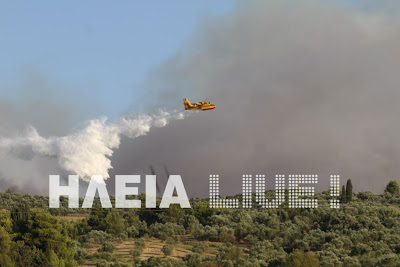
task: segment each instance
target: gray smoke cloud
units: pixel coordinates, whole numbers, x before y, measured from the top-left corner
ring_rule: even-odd
[[[196,113],[188,119],[172,121],[164,127],[155,129],[142,136],[132,139],[119,134],[121,146],[108,146],[103,158],[102,170],[108,170],[110,187],[115,174],[150,174],[149,165],[154,165],[160,182],[165,183],[162,166],[167,165],[170,174],[181,174],[190,196],[205,196],[208,191],[208,174],[221,175],[221,194],[231,194],[241,192],[241,174],[268,174],[271,189],[273,174],[320,174],[320,190],[328,190],[329,174],[341,174],[342,182],[351,177],[356,191],[370,189],[380,194],[387,181],[399,176],[400,145],[397,141],[400,131],[398,120],[400,93],[398,89],[400,84],[400,39],[397,1],[371,1],[347,5],[325,1],[253,1],[239,4],[234,12],[218,17],[204,19],[190,40],[171,58],[151,73],[145,85],[146,92],[141,102],[134,105],[151,111],[158,106],[169,108],[183,107],[182,98],[187,97],[192,101],[210,101],[218,106],[215,110]],[[18,178],[32,172],[46,180],[48,175],[71,169],[60,164],[57,152],[59,139],[54,138],[49,150],[38,154],[51,156],[50,158],[34,157],[21,168],[16,163],[7,168],[7,162],[15,159],[7,156],[3,162],[3,176]],[[14,143],[8,139],[2,143],[6,151],[23,158],[29,156],[28,150],[21,153],[20,142]],[[25,141],[32,130],[17,136]],[[30,143],[27,147],[35,154],[37,148]],[[90,150],[96,150],[97,142]],[[48,140],[49,136],[40,136]]]
[[[80,99],[71,99],[67,96],[63,96],[63,100],[53,98],[54,85],[42,77],[36,75],[28,77],[17,89],[18,95],[18,101],[11,99],[0,99],[0,164],[0,190],[10,189],[17,192],[47,194],[48,190],[48,177],[52,174],[60,174],[64,180],[68,174],[77,174],[87,183],[92,175],[102,175],[105,179],[109,178],[108,170],[112,168],[110,159],[115,149],[119,147],[121,135],[132,139],[145,134],[153,127],[163,127],[172,120],[184,118],[183,112],[171,110],[168,112],[158,109],[146,115],[125,115],[113,121],[108,121],[105,117],[88,121],[77,126],[77,118],[83,112],[81,103],[85,101],[82,94]],[[74,103],[74,109],[69,103]]]
[[[172,174],[181,174],[190,196],[208,195],[208,174],[221,174],[221,194],[233,194],[241,191],[241,175],[263,173],[268,175],[271,186],[274,174],[320,174],[319,190],[328,190],[329,174],[341,174],[343,184],[348,178],[352,179],[355,190],[371,190],[381,194],[387,181],[400,176],[400,146],[398,140],[400,132],[398,120],[400,93],[400,45],[399,22],[393,14],[398,12],[397,4],[382,2],[378,8],[373,6],[347,6],[326,1],[252,1],[239,6],[235,12],[203,21],[190,42],[149,77],[147,97],[168,103],[174,103],[186,96],[192,101],[210,101],[218,106],[215,110],[196,114],[187,120],[174,122],[169,125],[133,142],[122,141],[121,147],[116,151],[112,160],[114,167],[112,174],[125,174],[145,172],[148,164],[167,165]]]
[[[45,137],[60,135],[65,135],[77,126],[77,123],[85,116],[91,117],[85,106],[86,100],[82,95],[78,98],[72,93],[64,93],[61,99],[57,93],[59,88],[68,86],[63,83],[54,80],[29,69],[21,73],[19,79],[14,86],[7,87],[3,84],[0,85],[3,92],[7,92],[0,100],[0,136],[5,137],[13,137],[22,135],[26,130],[28,125],[34,125],[41,135]],[[0,192],[10,188],[11,190],[26,193],[47,194],[48,190],[48,174],[63,174],[63,170],[59,167],[55,158],[32,157],[32,151],[18,158],[0,151]],[[96,111],[97,104],[91,110]],[[71,108],[71,103],[75,104],[74,108]]]

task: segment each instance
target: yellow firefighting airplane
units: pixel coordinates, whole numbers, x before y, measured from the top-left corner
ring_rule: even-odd
[[[186,110],[209,110],[214,109],[217,107],[213,104],[210,104],[210,102],[203,102],[193,103],[193,104],[189,102],[187,98],[184,98],[185,111]]]

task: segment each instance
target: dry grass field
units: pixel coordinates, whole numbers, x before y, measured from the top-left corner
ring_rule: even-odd
[[[190,249],[196,243],[200,242],[208,244],[209,246],[208,250],[201,255],[208,257],[212,257],[217,255],[218,247],[223,244],[220,242],[198,241],[189,235],[185,235],[180,237],[180,242],[176,244],[172,253],[173,254],[167,257],[177,260],[182,260],[185,255],[192,252]],[[145,241],[145,247],[139,259],[143,260],[147,259],[152,256],[157,257],[165,257],[161,249],[166,244],[165,241],[152,237]],[[135,240],[127,240],[116,244],[116,248],[112,254],[116,260],[126,263],[133,263],[133,257],[128,253],[134,248]],[[97,262],[101,260],[100,258],[96,259],[95,260],[93,256],[91,259],[86,260],[82,266],[95,266]],[[99,246],[87,249],[88,255],[92,256],[100,253],[97,251]],[[248,251],[248,247],[242,246],[246,254]]]

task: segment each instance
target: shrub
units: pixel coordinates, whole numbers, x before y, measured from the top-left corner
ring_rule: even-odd
[[[109,241],[105,241],[102,245],[98,250],[98,252],[108,252],[112,253],[114,251],[115,247],[114,243],[113,243]]]
[[[135,248],[130,251],[130,255],[132,255],[134,259],[135,259],[141,255],[143,250],[142,248]]]
[[[169,244],[167,244],[163,246],[161,250],[164,254],[166,256],[170,256],[172,254],[173,250],[174,247],[171,245]]]
[[[127,234],[123,232],[124,233],[120,233],[118,236],[118,239],[122,241],[126,240],[128,237],[128,235]]]
[[[185,267],[187,266],[184,262],[176,260],[174,260],[170,258],[163,258],[151,256],[151,257],[146,260],[141,261],[139,266],[144,267],[151,267],[155,266],[164,267]]]
[[[112,254],[109,252],[101,252],[99,255],[100,258],[108,261],[112,261],[116,259],[116,256]]]
[[[243,252],[242,248],[234,246],[229,249],[223,254],[223,258],[227,260],[236,261],[240,259],[245,258],[245,256]]]
[[[387,254],[380,257],[377,263],[377,266],[400,266],[400,261],[399,256],[393,253],[389,253],[391,254]]]
[[[199,267],[197,266],[201,265],[203,258],[200,254],[196,253],[190,253],[186,255],[185,256],[183,259],[184,262],[186,262],[187,266],[192,267]]]
[[[168,237],[166,241],[167,244],[174,245],[178,243],[179,241],[179,237],[175,235],[176,236]]]
[[[250,234],[251,235],[247,235],[246,240],[249,244],[253,245],[257,243],[258,241],[258,240],[257,236]]]
[[[106,229],[107,232],[113,235],[117,235],[121,233],[123,230],[125,226],[124,224],[124,220],[121,214],[117,212],[110,212],[112,213],[108,213],[105,219]]]
[[[207,225],[204,229],[204,237],[211,241],[217,241],[219,236],[218,229],[220,227],[215,226],[211,226]]]
[[[314,254],[315,253],[309,252],[305,253],[300,251],[295,251],[295,252],[291,254],[286,262],[287,265],[295,267],[308,266],[312,267],[315,266],[315,267],[320,266],[318,259]]]
[[[135,226],[138,231],[139,231],[139,235],[137,236],[141,237],[145,235],[146,234],[148,234],[148,230],[147,223],[144,221],[141,222],[136,225]]]
[[[74,249],[75,252],[74,259],[79,262],[83,261],[86,258],[87,254],[87,250],[79,246],[75,246]]]
[[[208,245],[204,243],[200,242],[199,242],[195,244],[194,244],[192,248],[192,252],[201,254],[202,253],[206,251],[208,247]]]
[[[135,244],[135,248],[138,248],[143,250],[145,247],[145,243],[144,239],[140,238],[142,239],[138,239],[136,240],[134,246]]]
[[[218,237],[219,241],[224,242],[234,242],[235,240],[234,230],[225,226],[224,225],[221,229],[221,230]]]
[[[99,261],[97,264],[96,262],[96,267],[110,267],[110,263],[109,265],[106,260],[103,260]]]
[[[344,258],[343,262],[343,266],[346,267],[361,267],[361,265],[358,260],[358,259],[354,257],[350,257],[348,256]]]
[[[134,238],[139,236],[139,230],[134,226],[132,226],[128,228],[125,231],[125,232],[129,238]]]
[[[185,230],[184,227],[175,223],[168,222],[164,224],[156,223],[155,223],[150,226],[149,231],[150,235],[165,240],[169,237],[172,237],[176,235],[181,235],[185,234]]]
[[[118,261],[114,262],[116,263],[111,264],[111,267],[131,267],[132,265]]]
[[[399,185],[397,181],[398,180],[391,180],[387,185],[385,191],[386,192],[388,192],[392,194],[398,195],[400,194],[400,190]]]
[[[85,235],[80,236],[78,240],[82,243],[99,244],[111,239],[111,235],[105,232],[96,230],[92,230],[92,231]]]

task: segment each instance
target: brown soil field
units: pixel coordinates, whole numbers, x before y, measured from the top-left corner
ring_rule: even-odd
[[[88,214],[69,214],[64,216],[62,215],[56,217],[60,219],[61,220],[66,220],[70,222],[74,222],[84,219],[88,216],[90,215]]]
[[[152,256],[157,257],[165,257],[161,249],[166,244],[164,241],[152,237],[145,241],[145,247],[140,257],[138,257],[142,260],[147,259]],[[134,247],[135,240],[128,240],[120,243],[116,244],[116,248],[112,254],[116,256],[117,260],[127,263],[132,263],[133,261],[132,257],[129,253]],[[186,235],[181,237],[181,244],[177,244],[174,249],[172,255],[167,257],[177,260],[182,260],[185,255],[192,252],[191,251],[182,247],[182,243],[189,241],[196,242],[201,242],[196,240],[192,236]],[[92,255],[98,253],[99,246],[87,249],[88,255]],[[100,259],[94,260],[87,260],[82,266],[94,266]],[[223,243],[215,242],[203,242],[209,244],[213,243],[215,247],[220,245]],[[202,255],[207,257],[217,255],[207,252]]]

